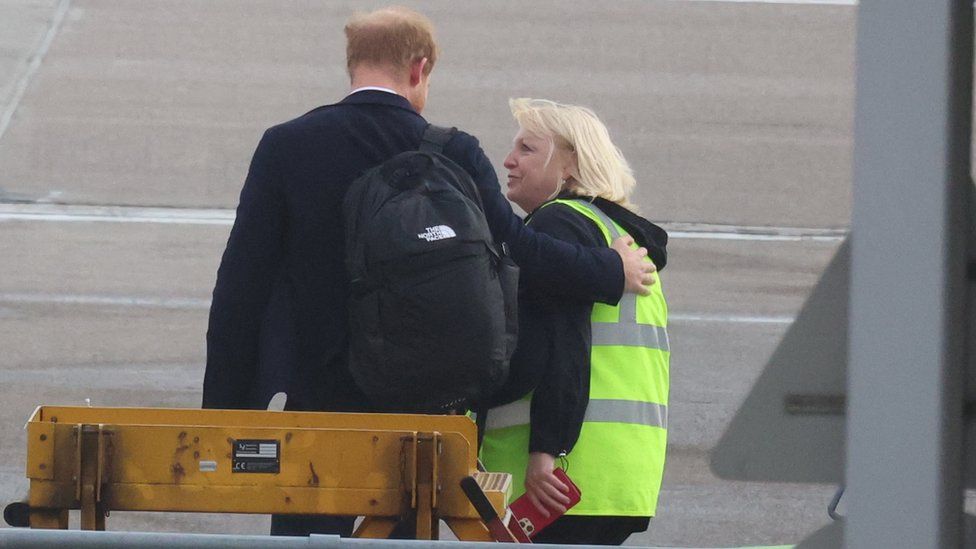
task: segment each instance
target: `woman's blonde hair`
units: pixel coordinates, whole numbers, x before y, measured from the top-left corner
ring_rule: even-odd
[[[509,101],[512,114],[522,129],[539,137],[548,139],[552,145],[549,154],[550,159],[555,148],[560,147],[576,154],[578,169],[572,176],[572,182],[566,184],[567,190],[579,196],[605,198],[635,212],[637,208],[629,200],[635,185],[635,181],[631,168],[620,150],[611,141],[607,128],[591,110],[585,107],[562,104],[547,100],[523,98],[516,98]]]

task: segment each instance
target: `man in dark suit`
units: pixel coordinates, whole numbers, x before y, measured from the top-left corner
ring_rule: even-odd
[[[235,221],[218,272],[210,314],[203,407],[264,409],[273,393],[287,392],[287,409],[321,411],[370,411],[369,403],[354,383],[346,367],[347,287],[341,205],[348,186],[363,172],[404,151],[418,149],[427,122],[421,117],[437,52],[430,22],[418,13],[400,8],[388,8],[352,18],[346,27],[348,68],[353,92],[337,104],[322,107],[266,131],[256,150],[241,193]],[[623,240],[611,248],[584,248],[559,241],[525,227],[501,193],[495,172],[474,136],[458,131],[443,152],[470,173],[482,197],[488,222],[495,241],[507,243],[525,281],[596,301],[616,304],[625,289],[643,293],[653,280],[653,267],[643,259],[647,250],[631,250]],[[342,521],[341,527],[298,518],[286,524],[276,516],[272,533],[349,532],[351,521]]]

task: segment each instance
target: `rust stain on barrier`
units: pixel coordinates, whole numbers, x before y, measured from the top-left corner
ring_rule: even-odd
[[[178,434],[178,445],[176,449],[177,454],[191,447],[186,443],[187,434],[184,430]]]
[[[311,476],[308,481],[308,485],[313,486],[319,486],[319,478],[314,469],[313,463],[310,460],[309,465]]]

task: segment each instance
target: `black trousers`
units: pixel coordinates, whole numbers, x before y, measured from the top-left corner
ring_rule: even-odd
[[[622,545],[632,533],[645,531],[649,523],[649,517],[612,517],[564,515],[548,526],[531,539],[535,543],[569,544],[582,545]]]
[[[356,517],[344,516],[312,515],[295,515],[273,514],[271,520],[271,536],[307,536],[311,534],[333,534],[345,537],[351,537]]]
[[[308,536],[312,534],[331,534],[343,537],[350,537],[354,530],[354,524],[357,517],[349,516],[307,515],[295,515],[273,514],[271,522],[271,536]],[[388,539],[412,539],[416,537],[415,524],[409,521],[396,524]]]

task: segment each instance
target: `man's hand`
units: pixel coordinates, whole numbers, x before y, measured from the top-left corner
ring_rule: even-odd
[[[556,511],[561,514],[566,512],[570,499],[566,494],[570,489],[553,474],[555,457],[546,453],[538,452],[529,453],[529,459],[526,471],[525,486],[527,496],[544,517],[549,517],[552,511]]]
[[[625,278],[624,292],[648,295],[651,291],[647,288],[655,283],[655,273],[657,269],[653,262],[647,259],[648,252],[643,246],[635,249],[630,247],[634,242],[633,238],[629,236],[621,236],[614,240],[611,246],[621,257],[623,265]]]

